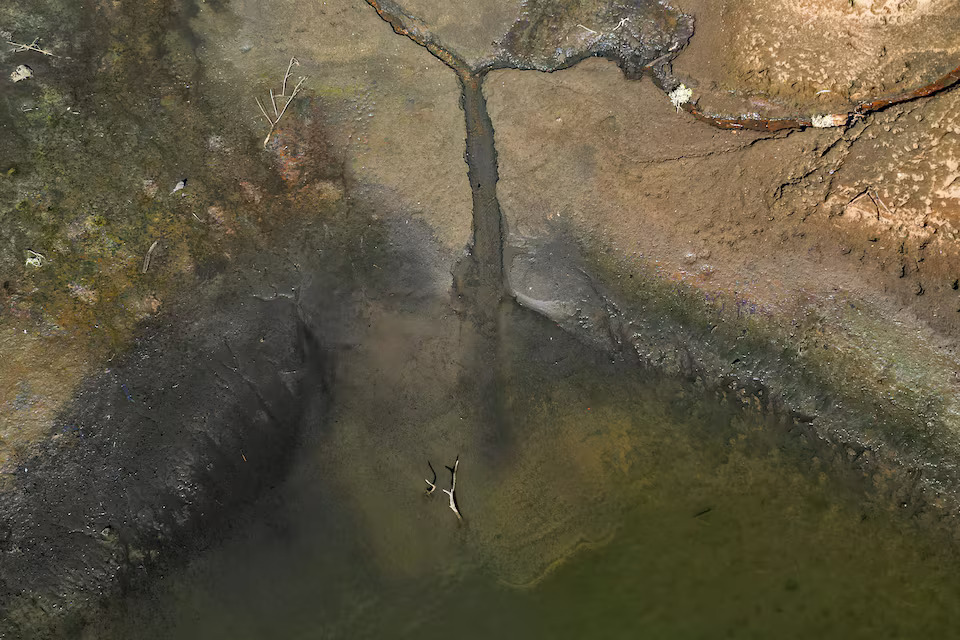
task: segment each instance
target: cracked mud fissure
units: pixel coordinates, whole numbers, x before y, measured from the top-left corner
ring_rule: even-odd
[[[505,291],[503,255],[503,246],[506,230],[497,195],[498,170],[493,125],[487,110],[483,89],[483,82],[489,69],[485,68],[474,69],[459,55],[436,40],[432,34],[395,4],[387,0],[366,0],[397,34],[405,36],[428,51],[456,73],[461,91],[461,105],[465,114],[466,136],[465,157],[472,194],[473,224],[473,245],[468,261],[460,266],[461,280],[458,293],[472,299],[474,310],[479,318],[483,318],[495,310]]]

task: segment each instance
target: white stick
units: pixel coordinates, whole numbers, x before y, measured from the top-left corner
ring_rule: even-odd
[[[437,475],[430,462],[428,460],[428,465],[430,469],[433,474],[433,481],[431,481],[424,479],[429,488],[426,491],[426,495],[432,495],[436,488]]]
[[[29,50],[35,51],[51,57],[59,57],[54,54],[39,47],[39,38],[34,38],[33,42],[29,45],[18,43],[11,41],[6,41],[11,45],[15,47],[12,51],[16,52],[21,52]]]
[[[267,120],[271,125],[274,124],[273,120],[269,117],[266,111],[263,106],[259,100],[259,98],[255,98],[256,101],[262,113]]]
[[[288,65],[283,81],[282,86],[282,90],[281,95],[284,96],[286,95],[286,87],[288,78],[289,78],[292,67],[295,64],[299,66],[299,61],[294,57],[292,57]]]
[[[277,96],[271,87],[269,93],[275,116],[271,118],[259,98],[254,97],[261,112],[270,125],[270,129],[264,139],[263,145],[265,149],[269,143],[271,136],[279,122],[285,113],[289,105],[298,94],[307,78],[301,77],[290,95],[286,97],[286,85],[289,78],[291,68],[294,64],[299,65],[299,61],[295,58],[291,58],[282,83],[282,92],[278,97],[287,98],[281,109],[277,104]]]
[[[443,490],[449,497],[449,507],[456,515],[459,521],[464,520],[458,507],[455,495],[456,476],[459,460],[459,456],[457,456],[454,467],[445,467],[452,473],[451,490]]]
[[[145,256],[142,267],[142,273],[146,274],[149,268],[152,255],[159,243],[159,240],[155,240],[151,245],[148,250]]]

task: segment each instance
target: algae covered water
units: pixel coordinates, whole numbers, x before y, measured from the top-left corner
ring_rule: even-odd
[[[441,303],[425,301],[416,309],[367,307],[349,355],[338,363],[329,417],[313,428],[291,479],[243,514],[225,538],[183,569],[166,574],[150,592],[126,601],[86,634],[102,638],[506,638],[920,637],[948,635],[960,595],[953,548],[922,528],[884,492],[882,472],[868,477],[847,469],[761,411],[719,399],[692,384],[658,379],[584,346],[540,317],[508,306],[500,315],[502,341],[495,345],[469,332]],[[497,349],[496,412],[460,369],[475,348]],[[466,522],[459,524],[444,495],[424,496],[428,458],[439,472],[438,487],[448,487],[443,468],[460,455],[457,495]],[[502,425],[481,423],[499,412]]]

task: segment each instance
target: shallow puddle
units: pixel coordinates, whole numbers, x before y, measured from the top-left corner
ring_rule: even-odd
[[[475,336],[442,300],[426,300],[413,308],[369,303],[336,369],[331,413],[323,425],[314,424],[290,480],[246,512],[222,541],[184,569],[166,575],[153,590],[117,607],[87,637],[184,639],[462,637],[866,638],[943,636],[960,600],[956,555],[870,487],[877,480],[820,460],[813,448],[771,416],[733,406],[689,384],[662,379],[590,350],[540,317],[506,305],[500,314],[500,340]],[[428,458],[439,472],[438,488],[448,488],[449,474],[442,470],[460,454],[457,495],[466,522],[459,524],[444,495],[424,496]],[[477,389],[470,367],[497,361],[490,388]]]

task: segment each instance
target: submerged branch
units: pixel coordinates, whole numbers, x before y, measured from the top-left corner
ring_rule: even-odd
[[[426,495],[432,495],[436,488],[437,475],[431,463],[428,460],[428,465],[433,475],[433,479],[432,481],[424,479],[427,485],[428,485],[428,489],[426,491]]]
[[[443,490],[449,497],[449,507],[456,515],[459,521],[464,521],[458,505],[455,494],[456,486],[456,477],[459,461],[459,456],[457,456],[454,467],[445,466],[452,473],[451,490]]]

